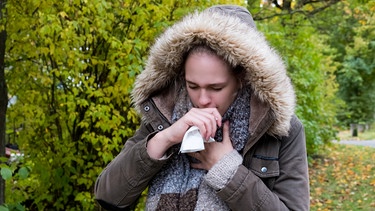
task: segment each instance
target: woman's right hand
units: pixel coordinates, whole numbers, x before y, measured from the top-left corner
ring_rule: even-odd
[[[221,118],[222,118],[220,114],[216,108],[202,108],[204,109],[197,108],[193,108],[176,122],[171,126],[164,131],[167,138],[171,143],[173,145],[181,142],[186,131],[192,126],[197,126],[199,129],[202,136],[206,141],[210,137],[214,137],[216,133],[217,126],[221,127]]]
[[[214,137],[217,129],[217,126],[221,127],[222,118],[220,114],[216,108],[193,108],[188,112],[181,118],[169,127],[162,131],[156,134],[148,143],[147,147],[147,151],[152,158],[157,159],[161,158],[170,147],[181,142],[186,131],[192,126],[196,126],[198,127],[203,138],[207,141],[210,137]]]

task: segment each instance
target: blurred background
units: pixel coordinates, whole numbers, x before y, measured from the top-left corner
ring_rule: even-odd
[[[331,140],[375,140],[375,2],[367,0],[269,0],[254,1],[194,0],[47,0],[0,0],[0,163],[1,171],[0,194],[0,211],[7,210],[101,210],[94,200],[93,191],[94,183],[101,170],[118,154],[127,138],[131,137],[139,125],[139,117],[133,110],[129,96],[136,75],[142,71],[150,48],[155,38],[169,26],[190,12],[218,4],[234,4],[244,6],[251,12],[259,30],[264,33],[270,43],[283,57],[296,91],[298,106],[295,110],[305,127],[310,169],[311,197],[311,210],[375,210],[375,179],[374,148],[337,145]],[[142,211],[145,193],[134,208]]]

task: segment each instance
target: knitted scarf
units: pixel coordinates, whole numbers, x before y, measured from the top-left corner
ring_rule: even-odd
[[[194,162],[191,157],[186,154],[177,153],[171,156],[169,161],[155,177],[151,182],[146,204],[147,210],[229,210],[225,203],[216,196],[215,191],[206,184],[202,183],[203,176],[208,172],[205,170],[190,168],[190,162]],[[249,134],[248,130],[249,126],[250,104],[250,92],[246,89],[241,89],[236,98],[232,104],[224,114],[222,120],[224,122],[229,120],[230,124],[230,138],[236,151],[241,151],[249,138]],[[172,119],[172,123],[176,122],[192,108],[192,104],[188,96],[185,88],[181,89],[173,111]],[[222,128],[219,128],[216,133],[215,138],[216,141],[222,141]],[[174,145],[177,152],[181,145]]]

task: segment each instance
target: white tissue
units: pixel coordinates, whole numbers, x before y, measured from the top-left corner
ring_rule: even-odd
[[[214,139],[210,137],[210,139],[206,141],[205,142],[199,131],[198,127],[194,126],[192,126],[192,127],[188,129],[184,136],[181,144],[180,151],[182,153],[187,153],[200,151],[205,149],[204,144],[204,142],[209,143],[209,142],[213,142],[215,141]]]

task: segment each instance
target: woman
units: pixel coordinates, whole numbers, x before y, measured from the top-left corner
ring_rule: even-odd
[[[191,14],[162,34],[151,49],[149,58],[145,69],[137,78],[132,95],[135,106],[142,114],[142,124],[133,137],[128,140],[120,154],[105,168],[97,180],[95,191],[98,202],[106,209],[126,209],[133,204],[144,190],[149,187],[146,206],[148,210],[309,210],[309,185],[304,131],[301,123],[294,114],[295,98],[293,89],[282,61],[256,29],[252,17],[246,9],[236,6],[214,6],[200,13]],[[205,150],[193,153],[179,153],[180,144],[186,131],[192,126],[196,126],[205,140],[213,136],[216,141],[212,143],[205,143]]]

